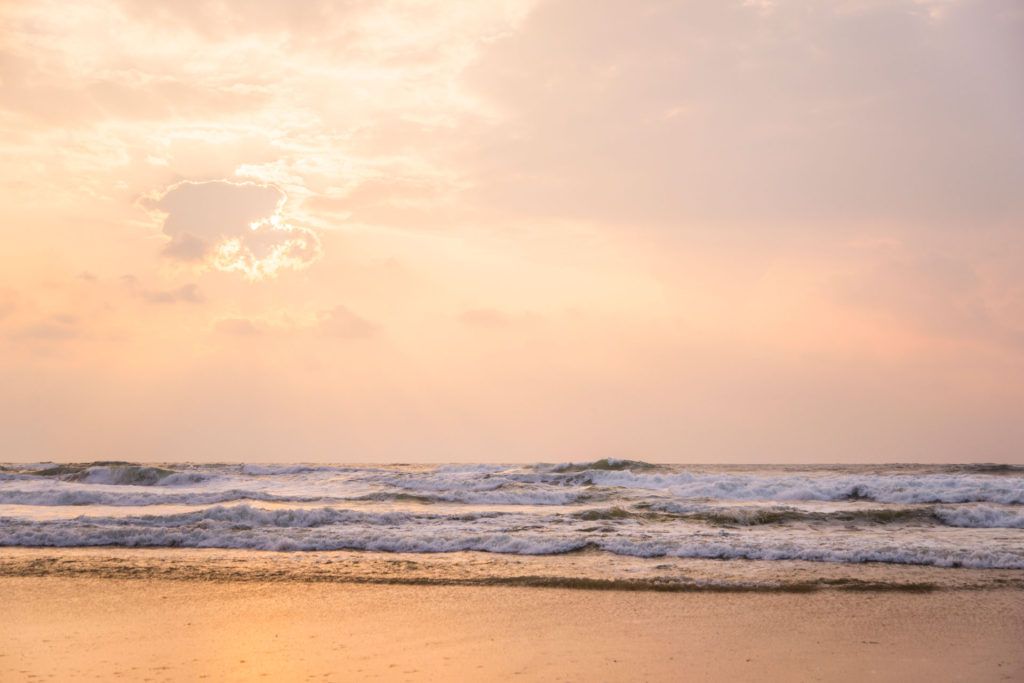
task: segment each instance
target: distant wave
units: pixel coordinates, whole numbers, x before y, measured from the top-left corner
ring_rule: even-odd
[[[47,490],[0,489],[0,504],[46,506],[83,506],[96,505],[125,507],[163,505],[205,505],[236,501],[293,502],[325,502],[323,498],[318,496],[286,495],[236,489],[206,491],[172,492],[159,492],[139,491],[125,492],[78,488],[60,488]]]
[[[275,465],[245,464],[238,467],[238,471],[243,475],[256,476],[281,476],[305,474],[360,472],[366,472],[373,471],[373,468],[338,465],[295,464]]]
[[[550,467],[552,472],[583,472],[592,470],[601,471],[643,471],[659,469],[663,466],[636,460],[608,458],[579,463],[564,463]]]
[[[598,485],[664,491],[680,499],[820,501],[868,500],[885,503],[949,503],[990,502],[1004,504],[1024,504],[1024,477],[996,477],[980,475],[949,475],[933,474],[911,475],[852,475],[792,476],[715,473],[707,474],[685,472],[644,474],[627,471],[596,471],[589,474],[588,481]]]
[[[48,478],[63,481],[77,482],[87,484],[134,486],[177,486],[194,484],[209,480],[213,475],[207,472],[193,471],[178,471],[163,467],[118,462],[58,465],[44,468],[39,467],[3,473],[7,477],[21,479]]]
[[[579,492],[597,487],[616,488],[623,494],[653,492],[681,500],[760,501],[870,501],[895,504],[970,503],[1024,504],[1024,476],[1013,476],[1016,466],[988,465],[963,466],[964,473],[911,471],[905,466],[893,467],[890,474],[819,468],[805,473],[788,473],[769,468],[756,473],[660,465],[631,460],[606,459],[577,464],[522,466],[482,465],[452,465],[416,468],[294,465],[188,466],[156,466],[117,462],[105,462],[3,470],[0,481],[48,480],[107,486],[121,486],[203,488],[206,483],[234,480],[238,489],[252,488],[242,482],[261,481],[272,487],[278,477],[305,484],[376,487],[380,492],[431,494],[448,501],[538,504],[589,500]],[[330,494],[338,498],[351,497],[345,490]]]

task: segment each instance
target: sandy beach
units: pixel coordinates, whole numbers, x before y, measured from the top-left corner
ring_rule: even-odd
[[[0,624],[0,680],[278,681],[409,680],[810,680],[953,681],[1022,680],[1024,673],[1024,592],[1017,590],[947,591],[921,594],[823,591],[809,594],[665,593],[494,587],[369,585],[287,582],[251,582],[49,577],[0,578],[4,614]]]

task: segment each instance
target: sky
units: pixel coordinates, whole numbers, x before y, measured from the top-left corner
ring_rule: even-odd
[[[307,0],[38,0],[0,4],[0,461],[560,461],[615,457],[682,462],[1024,462],[1024,6],[1017,0],[491,0]]]

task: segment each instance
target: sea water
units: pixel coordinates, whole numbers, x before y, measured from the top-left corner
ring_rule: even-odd
[[[745,466],[667,465],[623,460],[602,460],[586,463],[503,465],[141,464],[109,462],[68,465],[0,465],[0,573],[159,573],[206,578],[269,578],[285,576],[318,580],[500,583],[665,589],[801,589],[818,586],[925,589],[949,587],[1024,586],[1024,467],[995,465]]]

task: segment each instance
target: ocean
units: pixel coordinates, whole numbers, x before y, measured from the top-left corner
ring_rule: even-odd
[[[155,575],[186,578],[537,585],[654,590],[813,590],[817,588],[923,590],[1024,586],[1024,467],[1005,465],[718,466],[661,464],[607,459],[584,463],[509,465],[138,464],[120,463],[0,465],[0,575],[46,574]]]

